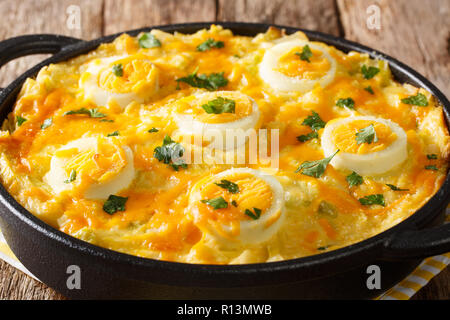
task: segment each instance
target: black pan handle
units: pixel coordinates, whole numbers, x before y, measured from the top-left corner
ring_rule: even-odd
[[[421,230],[406,230],[394,235],[394,236],[385,243],[385,247],[383,253],[383,257],[390,260],[398,260],[426,258],[431,256],[450,252],[450,222],[442,225]]]
[[[66,36],[50,34],[38,34],[34,35],[27,35],[10,38],[0,42],[0,67],[4,65],[11,60],[28,55],[46,53],[56,53],[62,50],[67,46],[83,41],[79,39]]]

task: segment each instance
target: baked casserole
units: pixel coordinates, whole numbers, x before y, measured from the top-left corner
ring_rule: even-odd
[[[125,34],[85,55],[42,68],[36,78],[25,81],[12,112],[4,122],[0,136],[1,181],[14,198],[36,216],[57,229],[95,245],[138,256],[171,261],[207,264],[240,264],[286,260],[320,253],[359,242],[385,230],[407,218],[425,204],[441,186],[447,174],[450,151],[450,139],[442,108],[428,91],[394,81],[387,63],[356,52],[345,53],[323,43],[311,41],[301,32],[287,35],[276,27],[254,37],[237,36],[219,26],[192,34],[171,34],[156,30],[133,37]]]

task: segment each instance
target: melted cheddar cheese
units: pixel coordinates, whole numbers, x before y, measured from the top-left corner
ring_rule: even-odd
[[[0,137],[0,178],[4,186],[25,208],[50,225],[70,235],[99,246],[142,257],[191,263],[236,264],[285,260],[317,254],[364,240],[391,227],[413,214],[437,192],[446,177],[450,152],[450,140],[442,109],[431,94],[423,89],[394,81],[387,63],[356,52],[345,53],[325,44],[311,41],[301,32],[288,35],[274,27],[254,37],[233,35],[231,31],[214,25],[208,30],[201,30],[193,34],[171,34],[156,30],[150,32],[161,44],[150,48],[141,47],[139,38],[125,34],[87,54],[42,68],[35,79],[27,79],[8,118],[4,121]],[[263,161],[234,163],[207,161],[187,162],[187,157],[215,140],[225,139],[228,129],[277,131],[279,163],[275,169]],[[201,138],[209,130],[217,131],[216,137],[200,143],[182,141],[183,134]],[[231,150],[223,147],[219,152],[227,156],[233,149],[248,155],[248,138]],[[211,40],[224,44],[200,50],[198,45]],[[328,159],[323,171],[315,162]],[[427,103],[415,103],[411,97],[425,99]],[[368,68],[377,71],[367,76]],[[179,155],[176,161],[168,155]]]

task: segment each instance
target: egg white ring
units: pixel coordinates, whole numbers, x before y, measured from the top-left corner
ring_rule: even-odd
[[[370,116],[357,116],[340,119],[326,125],[321,138],[321,143],[326,158],[336,153],[337,149],[333,141],[333,132],[337,127],[351,122],[357,120],[366,120],[381,123],[387,126],[397,135],[397,139],[390,145],[384,149],[379,151],[365,154],[359,154],[349,153],[341,151],[334,156],[330,163],[336,168],[341,169],[347,169],[356,172],[361,175],[375,175],[384,173],[402,163],[407,157],[407,137],[405,131],[397,124],[389,120]]]
[[[323,46],[304,40],[297,39],[292,41],[280,43],[267,50],[259,66],[259,73],[261,78],[274,89],[280,91],[296,91],[302,93],[312,90],[318,82],[323,88],[333,81],[335,76],[337,63],[336,61]],[[304,79],[297,77],[290,77],[273,69],[277,67],[279,58],[294,47],[302,47],[306,45],[315,50],[320,51],[323,55],[330,63],[330,70],[321,78],[316,80]]]
[[[240,221],[240,234],[232,239],[240,242],[249,244],[260,243],[270,240],[279,230],[285,218],[284,191],[279,181],[273,176],[265,173],[261,171],[248,168],[232,168],[215,175],[211,179],[219,181],[226,178],[231,175],[242,173],[248,173],[266,182],[270,187],[273,194],[271,206],[261,215],[259,219],[253,220]],[[213,225],[208,225],[208,231],[216,238],[225,242],[230,241],[230,238],[226,238],[217,231]],[[231,227],[223,225],[219,226],[228,234],[232,233]],[[199,219],[197,210],[193,210],[194,216],[194,220]],[[190,200],[191,202],[196,201],[200,201],[197,196],[194,195]],[[265,226],[269,223],[271,219],[277,219],[267,227]],[[253,210],[253,208],[249,208],[248,209]]]
[[[85,199],[107,199],[109,195],[118,193],[129,186],[133,180],[135,171],[134,166],[134,158],[132,150],[127,146],[122,146],[125,153],[127,164],[121,171],[121,172],[105,184],[98,183],[90,186],[86,191],[84,195]],[[44,177],[44,181],[51,186],[55,193],[73,189],[74,185],[73,183],[63,183],[68,178],[65,169],[66,160],[55,156],[53,156],[50,165],[50,169]],[[97,138],[92,137],[90,138],[82,138],[71,142],[59,149],[60,150],[65,150],[77,148],[80,153],[88,150],[95,149],[97,145]]]
[[[251,97],[247,96],[252,101],[252,112],[247,116],[234,121],[223,123],[205,123],[194,119],[194,117],[190,115],[186,115],[174,114],[174,118],[181,133],[186,135],[217,136],[221,137],[224,143],[222,144],[224,149],[228,149],[225,142],[227,130],[243,130],[244,132],[249,129],[254,129],[259,122],[261,113],[257,104]],[[196,94],[196,98],[200,99],[209,93]],[[234,148],[239,147],[242,143],[233,144]],[[220,96],[220,91],[218,91],[216,95]]]
[[[85,97],[98,106],[105,106],[112,101],[116,102],[123,110],[130,102],[144,103],[145,99],[132,92],[128,93],[117,93],[106,90],[98,86],[98,79],[100,72],[104,70],[104,68],[108,67],[116,61],[119,61],[127,56],[113,56],[115,57],[102,58],[100,63],[91,62],[85,72],[89,73],[89,78],[82,82],[80,78],[80,87],[84,88]],[[157,80],[155,82],[155,93],[159,88],[159,84]]]

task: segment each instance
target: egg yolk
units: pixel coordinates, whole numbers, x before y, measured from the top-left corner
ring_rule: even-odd
[[[68,158],[66,162],[65,169],[67,175],[69,178],[73,169],[76,173],[76,182],[80,181],[79,186],[82,187],[87,187],[94,182],[104,183],[110,180],[119,174],[123,168],[127,165],[126,155],[122,147],[110,141],[106,138],[100,138],[96,149],[87,150],[80,152],[79,148],[73,148],[60,150],[55,153],[55,157]]]
[[[388,147],[397,139],[397,135],[386,125],[379,122],[367,120],[356,120],[337,127],[333,131],[333,136],[335,147],[343,152],[358,154],[366,154],[380,151],[385,149]],[[366,128],[373,124],[377,139],[375,143],[375,139],[370,143],[361,143],[359,145],[355,135],[362,129]]]
[[[235,92],[223,92],[216,92],[206,93],[199,96],[191,96],[181,99],[176,103],[175,112],[186,115],[191,115],[196,120],[205,123],[215,124],[232,122],[248,116],[253,112],[253,102],[249,97],[243,94]],[[218,109],[217,113],[208,113],[204,108],[208,109],[208,104],[214,106]],[[233,104],[235,109],[231,112],[230,106],[224,106],[224,104]]]
[[[98,86],[101,88],[110,92],[119,93],[126,93],[133,92],[140,96],[144,97],[150,93],[153,93],[155,85],[157,81],[158,73],[157,68],[149,61],[143,58],[139,58],[132,56],[130,56],[125,58],[117,60],[109,65],[99,73],[98,80]]]
[[[200,192],[200,196],[202,200],[209,200],[221,197],[228,203],[227,208],[217,209],[205,203],[199,201],[197,205],[201,218],[207,220],[212,220],[224,224],[229,225],[234,223],[238,223],[243,220],[252,220],[251,217],[245,214],[247,208],[254,214],[254,208],[261,210],[261,216],[271,207],[273,199],[273,193],[269,184],[263,180],[248,173],[240,173],[234,175],[225,177],[209,183],[201,187]],[[223,179],[237,184],[240,192],[232,193],[214,183],[220,184]]]
[[[325,58],[323,56],[322,52],[314,49],[310,49],[312,54],[312,56],[308,58],[309,62],[306,59],[302,60],[300,56],[303,50],[303,47],[297,47],[293,48],[283,55],[282,55],[278,61],[277,71],[289,77],[296,77],[304,79],[312,80],[321,78],[329,71],[331,66],[329,61]]]

